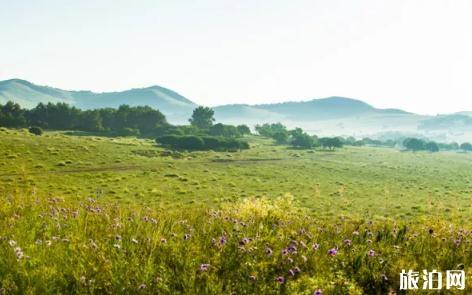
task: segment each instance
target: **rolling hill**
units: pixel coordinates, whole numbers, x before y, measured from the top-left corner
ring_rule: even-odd
[[[387,134],[402,134],[411,136],[422,135],[443,141],[458,140],[472,140],[472,133],[467,123],[467,128],[459,128],[454,130],[443,124],[444,117],[423,116],[397,109],[380,109],[356,99],[337,96],[305,101],[292,101],[280,103],[255,105],[241,104],[222,105],[214,107],[216,120],[223,123],[234,124],[246,124],[250,126],[263,123],[282,122],[290,128],[300,127],[313,134],[322,135],[353,135],[358,137],[367,136],[377,137]],[[123,104],[134,106],[141,105],[147,105],[160,110],[165,114],[169,122],[175,124],[186,124],[193,110],[198,104],[169,89],[159,86],[131,89],[126,91],[97,93],[89,91],[71,91],[45,86],[40,86],[24,80],[16,79],[0,81],[0,104],[10,100],[14,101],[27,108],[35,107],[39,102],[64,102],[82,109],[89,109],[109,107],[117,107]],[[463,112],[454,115],[454,118],[459,117],[464,118],[472,113]]]
[[[27,81],[18,79],[12,79],[10,80],[0,81],[0,103],[4,103],[9,100],[14,101],[27,108],[34,108],[38,103],[57,102],[64,102],[82,109],[89,109],[111,107],[117,107],[123,104],[127,104],[132,106],[147,105],[160,110],[166,115],[169,121],[180,122],[184,118],[189,118],[193,110],[197,105],[179,94],[169,89],[158,86],[137,89],[133,89],[120,92],[112,92],[96,93],[89,91],[69,91],[47,86],[39,86]]]

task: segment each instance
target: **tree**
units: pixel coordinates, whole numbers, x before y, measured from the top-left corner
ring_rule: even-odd
[[[466,143],[462,143],[460,147],[460,149],[464,150],[465,151],[472,151],[472,144],[467,142]]]
[[[403,142],[404,147],[409,150],[415,151],[424,150],[425,143],[423,140],[415,138],[406,138]]]
[[[308,149],[313,147],[314,145],[314,138],[307,134],[302,132],[302,133],[294,135],[292,140],[291,143],[293,146],[302,148],[306,148]]]
[[[439,147],[437,143],[432,141],[431,142],[427,142],[424,146],[424,149],[431,152],[439,152]]]
[[[241,135],[237,128],[238,127],[236,127],[232,125],[225,125],[221,123],[219,123],[214,125],[209,128],[209,134],[214,136],[231,137],[240,137]]]
[[[194,110],[192,116],[189,120],[190,124],[198,128],[203,129],[208,129],[212,126],[214,121],[215,121],[214,116],[214,110],[208,107],[207,107],[200,106],[195,109]]]
[[[17,128],[25,126],[27,122],[24,115],[24,110],[20,106],[20,105],[9,100],[5,105],[0,105],[0,126]]]
[[[246,125],[242,124],[244,125],[238,125],[237,128],[239,132],[242,136],[249,134],[251,134],[251,132],[250,128]]]
[[[333,150],[336,148],[341,148],[343,145],[341,139],[337,137],[326,137],[320,139],[319,142],[323,148],[330,148],[328,149]]]
[[[273,138],[273,136],[275,133],[282,132],[287,132],[287,128],[282,124],[280,123],[276,123],[270,124],[266,123],[262,125],[256,125],[255,128],[259,135]]]
[[[278,144],[286,144],[288,142],[289,136],[288,132],[286,131],[278,131],[272,135],[272,137],[276,142]]]

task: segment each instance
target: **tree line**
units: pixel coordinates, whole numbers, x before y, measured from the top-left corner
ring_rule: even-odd
[[[402,144],[405,149],[412,151],[423,151],[438,152],[441,150],[462,150],[467,152],[472,151],[472,143],[465,142],[460,145],[457,143],[439,143],[432,141],[427,141],[422,139],[416,138],[405,138]]]
[[[0,104],[0,126],[13,128],[36,127],[53,130],[72,130],[94,132],[106,132],[117,135],[149,135],[161,128],[169,126],[164,115],[159,111],[147,106],[143,106],[131,107],[127,105],[122,105],[118,108],[107,108],[91,110],[82,110],[69,105],[65,103],[39,103],[34,109],[23,109],[17,104],[10,101],[3,105]]]

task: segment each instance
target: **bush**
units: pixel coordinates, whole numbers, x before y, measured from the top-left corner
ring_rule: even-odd
[[[30,132],[28,133],[31,133],[35,135],[41,136],[43,134],[43,130],[41,128],[36,126],[31,126],[33,127],[30,127],[28,131]]]
[[[229,138],[219,137],[186,135],[188,136],[171,135],[167,135],[157,138],[156,141],[157,143],[167,147],[175,149],[198,150],[207,150],[224,151],[235,150],[248,149],[249,145],[247,142]]]

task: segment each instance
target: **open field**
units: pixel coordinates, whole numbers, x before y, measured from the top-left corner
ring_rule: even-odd
[[[22,130],[0,129],[0,291],[8,294],[77,293],[231,294],[312,294],[319,289],[325,294],[384,294],[398,290],[401,269],[430,270],[464,269],[469,275],[472,270],[471,234],[472,208],[472,154],[446,153],[403,152],[393,149],[347,147],[331,152],[319,150],[299,150],[273,145],[271,141],[258,137],[249,137],[252,149],[235,153],[202,152],[169,152],[155,146],[154,141],[132,138],[111,138],[48,132],[42,136],[33,136]],[[467,280],[467,288],[471,288],[471,280]]]
[[[28,192],[34,190],[39,194],[79,199],[86,197],[98,197],[113,201],[172,207],[214,206],[246,197],[261,197],[274,198],[288,193],[293,195],[298,204],[311,210],[319,216],[342,215],[366,217],[383,217],[407,219],[413,216],[426,216],[467,223],[472,217],[472,154],[444,153],[403,152],[393,149],[360,147],[348,147],[333,152],[316,150],[296,150],[274,145],[268,140],[255,137],[250,139],[252,149],[236,153],[203,152],[162,154],[164,150],[156,147],[153,141],[133,138],[113,138],[64,135],[60,133],[48,133],[44,136],[38,137],[23,131],[4,130],[0,132],[0,192],[7,194],[16,191]]]

